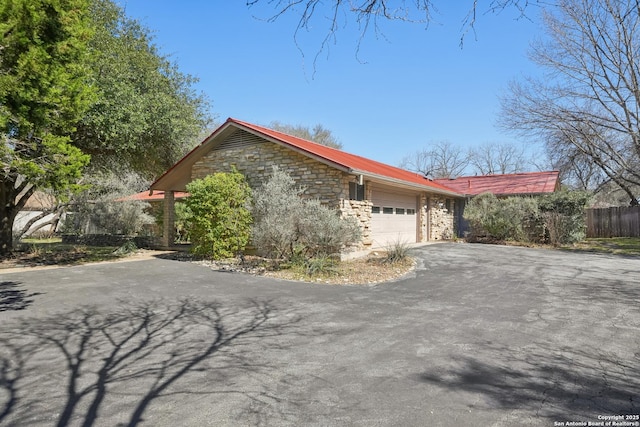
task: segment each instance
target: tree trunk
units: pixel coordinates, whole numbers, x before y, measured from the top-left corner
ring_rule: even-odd
[[[8,255],[13,251],[13,226],[17,214],[24,206],[35,190],[35,187],[26,180],[18,181],[17,174],[10,173],[3,176],[0,185],[0,257]]]
[[[13,234],[12,230],[16,214],[17,214],[15,203],[15,182],[9,178],[5,176],[0,184],[0,257],[5,256],[11,253],[13,249]]]

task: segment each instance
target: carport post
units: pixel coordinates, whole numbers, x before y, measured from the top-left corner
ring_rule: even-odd
[[[164,191],[163,216],[163,227],[162,246],[165,248],[170,248],[173,246],[175,239],[175,199],[173,191]]]

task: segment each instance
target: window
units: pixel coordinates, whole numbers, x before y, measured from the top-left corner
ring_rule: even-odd
[[[406,214],[409,215],[415,215],[415,209],[406,209]]]
[[[450,199],[446,199],[446,210],[450,212],[451,210],[451,201]]]
[[[395,211],[396,214],[399,215],[404,215],[405,213],[405,209],[403,208],[396,208]]]
[[[354,182],[349,182],[349,199],[352,200],[360,201],[365,200],[365,188],[364,184],[362,185],[358,184]]]
[[[370,209],[372,209],[371,212],[375,214],[379,214],[381,210],[382,209],[378,206],[374,206]]]
[[[383,207],[383,214],[393,214],[394,212],[394,208],[392,207]]]

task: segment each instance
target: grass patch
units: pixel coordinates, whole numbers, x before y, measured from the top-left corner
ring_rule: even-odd
[[[561,249],[565,250],[612,254],[616,255],[635,256],[640,256],[640,238],[636,237],[617,237],[615,238],[590,238],[578,243],[571,245],[562,246]]]
[[[0,268],[8,268],[26,266],[30,267],[48,265],[74,265],[86,263],[113,260],[126,256],[132,252],[113,246],[92,246],[72,244],[64,244],[60,238],[42,239],[31,239],[23,239],[11,256],[0,263]]]

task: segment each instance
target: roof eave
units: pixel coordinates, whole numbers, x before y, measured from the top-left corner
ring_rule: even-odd
[[[437,188],[427,185],[423,185],[416,183],[399,179],[389,177],[382,175],[376,174],[366,171],[351,169],[349,173],[357,175],[362,175],[377,180],[394,184],[397,184],[427,192],[462,198],[464,195],[460,193],[454,191],[450,191]]]

